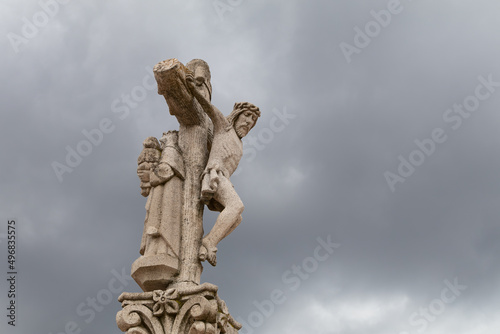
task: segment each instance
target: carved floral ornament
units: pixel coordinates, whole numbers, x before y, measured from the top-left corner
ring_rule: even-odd
[[[179,311],[179,304],[176,299],[180,298],[176,289],[169,289],[165,291],[161,290],[157,290],[153,291],[153,299],[156,303],[153,306],[153,314],[156,316],[160,316],[164,314],[165,311],[168,314],[177,314]]]

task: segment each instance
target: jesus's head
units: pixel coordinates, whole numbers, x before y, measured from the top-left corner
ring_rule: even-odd
[[[227,119],[230,124],[235,130],[237,134],[240,139],[246,136],[250,130],[254,127],[257,121],[258,117],[260,117],[261,113],[258,107],[248,102],[240,102],[234,104],[233,110],[227,117]]]

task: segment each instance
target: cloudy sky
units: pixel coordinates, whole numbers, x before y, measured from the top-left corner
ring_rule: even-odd
[[[249,101],[259,106],[263,115],[245,142],[245,152],[238,173],[231,178],[246,207],[242,224],[219,245],[217,268],[206,266],[201,281],[215,283],[234,317],[246,325],[239,333],[402,334],[426,333],[492,334],[500,331],[500,153],[500,48],[498,15],[500,2],[492,0],[248,1],[242,0],[64,1],[4,0],[0,3],[1,31],[1,191],[0,332],[9,334],[120,333],[114,318],[122,306],[115,300],[122,291],[139,292],[139,287],[128,276],[132,262],[138,257],[146,203],[140,192],[136,161],[144,139],[179,127],[153,83],[152,68],[159,61],[174,57],[185,63],[194,58],[206,59],[212,69],[213,103],[227,115],[236,101]],[[16,220],[16,327],[8,326],[7,223]],[[102,132],[102,139],[89,147],[82,143],[94,128]],[[86,155],[67,161],[68,151],[85,150]],[[210,228],[217,215],[206,213],[205,230]]]

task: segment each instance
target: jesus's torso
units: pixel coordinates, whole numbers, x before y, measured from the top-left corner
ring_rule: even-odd
[[[214,134],[213,142],[207,165],[207,170],[212,169],[220,170],[228,178],[232,175],[238,166],[243,154],[243,144],[233,127],[228,131],[224,130],[218,131]]]

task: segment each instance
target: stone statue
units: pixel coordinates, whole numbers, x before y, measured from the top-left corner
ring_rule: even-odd
[[[214,138],[207,165],[202,176],[201,200],[211,208],[221,212],[217,219],[215,224],[210,233],[203,238],[200,250],[200,260],[206,260],[215,267],[216,263],[217,244],[238,226],[242,219],[241,214],[244,209],[244,205],[235,190],[230,180],[230,176],[235,172],[243,154],[243,149],[241,140],[255,125],[260,114],[259,108],[250,103],[235,103],[233,110],[227,118],[204,96],[196,89],[193,76],[188,75],[187,80],[190,89],[193,94],[213,123]],[[215,205],[211,203],[215,199]]]
[[[159,141],[153,137],[148,137],[143,144],[144,148],[139,156],[137,173],[141,182],[141,194],[148,198],[146,204],[146,215],[140,249],[141,256],[132,264],[132,276],[145,291],[163,287],[169,284],[177,273],[179,268],[179,257],[180,249],[182,209],[182,192],[184,176],[184,166],[182,156],[178,144],[178,131],[167,131]]]
[[[255,125],[260,114],[259,108],[248,102],[236,103],[231,113],[226,117],[211,103],[212,91],[210,70],[207,63],[197,58],[184,65],[174,58],[158,63],[154,68],[159,94],[164,96],[170,112],[179,122],[179,131],[167,131],[159,141],[153,137],[148,137],[143,144],[143,149],[139,156],[137,172],[140,180],[141,195],[147,197],[144,227],[140,248],[140,256],[132,265],[131,275],[143,290],[143,293],[123,293],[119,298],[123,308],[117,315],[117,324],[121,330],[128,333],[175,334],[219,333],[236,334],[241,327],[229,314],[227,307],[217,294],[218,287],[208,283],[200,284],[203,260],[215,266],[217,261],[216,255],[218,243],[226,237],[240,224],[244,207],[230,180],[243,155],[242,139]],[[211,231],[203,238],[203,205],[220,213]]]
[[[179,240],[172,239],[172,228],[167,228],[179,225],[180,207],[180,199],[178,195],[182,189],[182,181],[184,177],[184,170],[183,161],[177,145],[177,131],[167,131],[160,140],[161,144],[153,137],[148,137],[143,144],[144,148],[138,159],[138,175],[141,181],[141,194],[149,199],[146,204],[146,215],[143,235],[140,248],[140,255],[148,255],[168,253],[178,258],[179,248]],[[173,208],[178,208],[175,212],[175,218]],[[160,236],[161,241],[155,239]],[[168,211],[162,208],[170,208]]]
[[[140,186],[141,190],[141,195],[147,198],[151,190],[150,177],[151,172],[158,162],[160,157],[160,145],[158,141],[155,137],[148,137],[143,143],[144,148],[138,158],[138,166],[137,173],[141,182]]]

